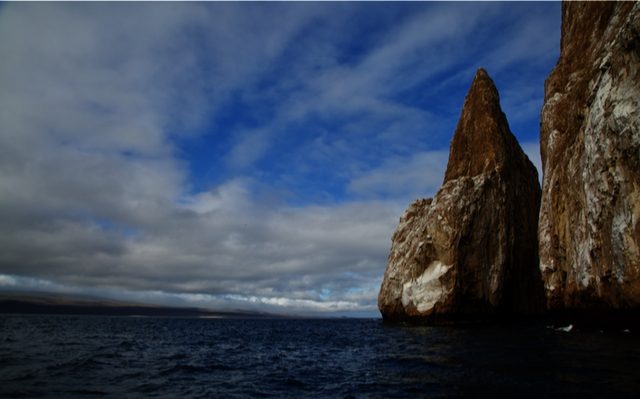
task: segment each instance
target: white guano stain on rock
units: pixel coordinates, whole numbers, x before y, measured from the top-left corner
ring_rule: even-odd
[[[416,307],[419,312],[425,312],[433,308],[433,306],[445,296],[448,292],[440,281],[440,277],[447,273],[451,266],[447,266],[438,261],[434,261],[427,268],[424,273],[416,279],[403,284],[402,295],[402,303],[405,308],[412,306]]]

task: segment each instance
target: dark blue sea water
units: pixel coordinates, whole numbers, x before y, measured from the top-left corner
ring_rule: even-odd
[[[269,398],[498,398],[638,398],[640,394],[640,340],[636,334],[556,331],[539,322],[479,325],[467,327],[392,327],[381,324],[380,320],[348,319],[311,320],[306,319],[233,319],[154,318],[69,316],[0,316],[0,397],[59,398],[101,397],[110,398]]]

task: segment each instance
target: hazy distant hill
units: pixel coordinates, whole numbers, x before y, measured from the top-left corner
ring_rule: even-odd
[[[227,310],[223,311],[194,308],[185,308],[117,302],[95,298],[88,298],[68,296],[53,294],[13,293],[0,293],[0,314],[48,314],[71,315],[139,316],[201,317],[221,317],[250,318],[285,317],[266,313],[235,310]]]

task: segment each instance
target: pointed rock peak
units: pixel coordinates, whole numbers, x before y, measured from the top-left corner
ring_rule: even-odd
[[[471,177],[494,170],[503,165],[511,152],[516,151],[522,152],[515,138],[510,131],[507,120],[500,107],[499,94],[495,84],[484,69],[479,68],[470,89],[465,99],[460,119],[451,142],[449,159],[444,183],[460,177]]]
[[[477,71],[471,86],[469,93],[482,92],[491,92],[492,98],[494,94],[497,99],[499,99],[497,90],[493,81],[489,76],[487,72],[484,68],[479,68]]]

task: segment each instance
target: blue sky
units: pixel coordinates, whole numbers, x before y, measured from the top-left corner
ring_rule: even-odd
[[[60,292],[163,304],[262,310],[280,313],[378,315],[376,302],[394,229],[402,212],[413,199],[433,196],[443,181],[451,138],[476,69],[483,66],[496,83],[511,129],[534,163],[539,164],[539,119],[545,80],[559,57],[560,2],[433,2],[97,3],[66,3],[4,3],[0,9],[0,219],[0,289]]]

